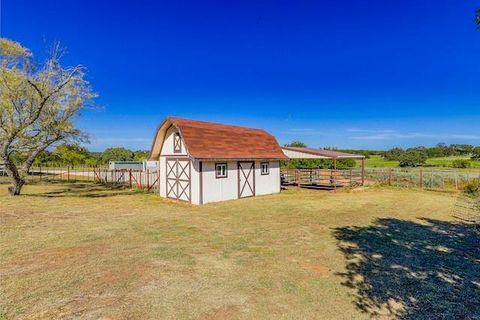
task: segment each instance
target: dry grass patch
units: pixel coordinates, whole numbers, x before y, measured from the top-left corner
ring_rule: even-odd
[[[374,226],[381,219],[397,219],[425,225],[421,218],[428,218],[451,223],[456,202],[455,195],[418,191],[383,189],[334,193],[300,190],[290,190],[277,195],[199,206],[175,203],[150,194],[137,193],[122,189],[112,190],[93,184],[77,183],[73,184],[39,184],[26,187],[24,196],[16,198],[7,197],[5,188],[0,189],[0,276],[1,314],[6,318],[35,319],[70,318],[97,319],[102,317],[113,319],[189,319],[316,318],[335,319],[368,318],[373,315],[368,308],[361,308],[356,301],[360,289],[345,281],[353,261],[343,250],[347,245],[366,250],[363,243],[354,243],[355,238],[341,239],[338,235],[342,228]],[[396,295],[392,301],[378,301],[385,307],[388,303],[404,307]],[[373,276],[359,272],[354,277]],[[359,259],[365,252],[355,252]],[[453,279],[447,274],[445,279]]]

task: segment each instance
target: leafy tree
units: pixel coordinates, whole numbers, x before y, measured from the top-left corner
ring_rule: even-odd
[[[296,140],[294,141],[293,141],[287,144],[285,144],[285,147],[293,147],[306,148],[307,146],[306,144],[301,141]]]
[[[45,150],[38,155],[34,162],[36,165],[40,165],[53,162],[55,161],[55,155],[54,155],[50,152],[47,150]]]
[[[382,153],[381,151],[366,150],[356,149],[340,149],[333,147],[326,147],[323,149],[328,150],[329,150],[347,153],[362,155],[367,159],[370,158],[371,155],[378,155]]]
[[[86,148],[76,145],[63,144],[55,149],[52,156],[56,157],[57,161],[63,164],[66,164],[70,166],[79,165],[85,164],[86,160],[90,158],[90,154]]]
[[[85,141],[86,137],[75,125],[74,118],[79,115],[80,111],[87,107],[95,96],[91,90],[88,82],[84,79],[84,68],[80,66],[66,68],[61,66],[60,57],[62,53],[58,44],[54,45],[45,62],[40,64],[33,60],[31,52],[18,43],[1,37],[0,42],[0,161],[5,162],[5,169],[12,182],[8,192],[12,195],[19,195],[25,182],[25,178],[37,157],[48,148],[61,142],[72,142]],[[15,154],[21,155],[24,160],[21,166],[14,161]]]
[[[390,160],[399,161],[401,156],[406,152],[401,148],[396,147],[396,148],[391,149],[386,152],[385,151],[384,157],[386,160]]]
[[[480,160],[480,146],[475,147],[472,151],[472,157],[471,155],[472,160]]]
[[[149,155],[149,151],[142,150],[138,150],[134,152],[134,159],[138,161],[142,161],[147,160]]]
[[[451,148],[453,155],[467,155],[471,154],[474,148],[472,145],[466,144],[453,144],[449,146]]]
[[[452,162],[452,167],[455,168],[470,168],[471,166],[471,164],[469,160],[463,159],[457,159]]]
[[[334,164],[333,160],[329,159],[292,159],[288,160],[281,160],[281,168],[296,169],[334,169]],[[356,166],[355,160],[351,159],[338,159],[337,162],[337,169],[345,169],[352,168]]]
[[[134,160],[134,154],[132,151],[122,147],[118,147],[114,148],[107,148],[102,154],[102,160],[104,163],[108,163],[110,161],[129,161]]]
[[[337,169],[347,169],[352,168],[356,166],[356,161],[353,159],[341,159],[337,160]]]
[[[413,149],[409,149],[400,155],[398,159],[399,163],[399,166],[404,167],[413,167],[420,166],[425,164],[428,157],[426,151],[421,149],[415,148]]]

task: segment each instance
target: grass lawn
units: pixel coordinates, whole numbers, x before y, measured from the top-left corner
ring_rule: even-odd
[[[388,160],[384,160],[383,156],[377,155],[373,155],[366,159],[365,160],[365,167],[370,168],[383,168],[398,167],[399,163],[398,161]]]
[[[0,318],[39,319],[72,318],[95,319],[366,319],[377,316],[415,319],[442,318],[480,318],[480,234],[467,220],[476,214],[473,201],[462,200],[456,195],[415,190],[377,189],[335,193],[293,189],[274,195],[201,206],[194,206],[168,201],[151,194],[136,193],[128,190],[110,190],[93,183],[27,185],[24,196],[13,198],[6,196],[6,184],[0,186]]]
[[[427,159],[425,167],[439,167],[452,168],[452,164],[454,160],[461,159],[465,159],[470,161],[471,167],[473,169],[480,168],[480,161],[474,161],[467,157],[454,156],[450,157],[431,158]],[[364,161],[367,168],[393,168],[399,166],[399,162],[392,160],[385,160],[382,156],[378,155],[373,155]],[[358,161],[356,166],[360,166],[360,162]],[[467,168],[462,170],[468,170]]]

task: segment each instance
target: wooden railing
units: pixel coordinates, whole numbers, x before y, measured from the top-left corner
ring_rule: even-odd
[[[108,170],[108,168],[100,167],[78,167],[74,168],[70,167],[39,166],[31,169],[30,174],[30,179],[41,181],[65,181],[69,182],[82,181],[90,181],[103,184],[114,185],[121,185],[131,187],[129,188],[143,189],[154,192],[158,192],[159,182],[159,176],[157,171],[152,171],[148,170],[144,171],[124,170]]]
[[[364,181],[362,174],[362,170],[357,168],[357,169],[338,170],[330,169],[281,169],[281,179],[282,185],[295,185],[301,187],[325,189],[333,189],[339,187],[347,187],[363,185]]]

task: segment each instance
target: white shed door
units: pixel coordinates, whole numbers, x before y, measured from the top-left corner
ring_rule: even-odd
[[[166,159],[166,194],[168,198],[190,202],[191,200],[191,163],[189,159],[177,159]]]
[[[238,197],[241,198],[250,197],[255,195],[255,181],[254,162],[238,162],[238,186],[239,190],[238,193]]]

